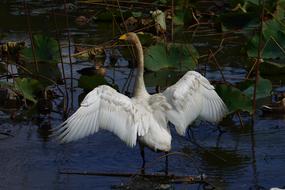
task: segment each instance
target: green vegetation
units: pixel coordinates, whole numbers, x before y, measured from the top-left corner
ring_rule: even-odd
[[[56,32],[48,35],[44,32],[36,35],[29,29],[30,43],[24,43],[9,42],[2,44],[0,53],[2,60],[0,67],[0,74],[9,76],[15,82],[9,83],[1,81],[1,87],[13,90],[21,97],[27,100],[26,107],[37,103],[37,96],[44,96],[47,90],[55,87],[59,89],[55,94],[66,98],[68,89],[68,81],[74,81],[72,59],[88,59],[95,62],[95,72],[90,75],[82,75],[78,80],[78,87],[88,91],[101,84],[111,84],[110,80],[105,76],[105,67],[113,67],[116,63],[118,55],[109,54],[105,56],[106,51],[120,50],[125,59],[132,60],[131,48],[126,48],[127,44],[121,44],[115,38],[126,31],[139,31],[139,37],[144,47],[145,53],[145,66],[147,71],[146,76],[153,76],[145,79],[148,86],[160,85],[164,88],[178,80],[172,76],[175,71],[179,77],[188,70],[201,69],[206,64],[215,62],[215,65],[211,64],[211,68],[218,70],[221,74],[219,83],[224,83],[216,85],[217,91],[227,104],[231,113],[242,111],[252,113],[256,110],[252,105],[258,99],[270,96],[272,91],[272,84],[270,80],[266,79],[268,75],[273,75],[285,73],[284,61],[285,57],[285,25],[284,21],[285,1],[281,0],[270,1],[248,0],[232,0],[221,5],[214,2],[206,6],[197,1],[180,0],[174,2],[167,0],[141,2],[135,1],[118,1],[119,5],[110,1],[96,1],[88,0],[78,2],[77,8],[82,6],[86,12],[82,12],[83,15],[75,19],[76,26],[84,29],[84,27],[94,28],[94,24],[101,22],[112,23],[113,40],[109,39],[95,44],[91,38],[89,42],[78,42],[82,44],[78,49],[77,44],[72,44],[70,40],[70,33],[65,33],[65,45],[59,44],[58,27],[57,20],[67,22],[66,18],[53,18]],[[247,60],[242,67],[247,68],[248,72],[246,78],[238,83],[231,83],[226,79],[222,80],[223,66],[217,63],[216,57],[221,57],[225,48],[223,44],[227,39],[227,33],[243,39],[243,43],[239,44],[242,56]],[[219,41],[215,47],[206,50],[195,46],[201,39],[203,42],[203,36]],[[101,56],[110,59],[110,65],[105,65],[97,61]],[[18,73],[8,73],[7,65],[15,65]],[[97,10],[85,6],[97,6]],[[135,64],[131,62],[128,67],[133,68]],[[48,12],[39,12],[40,15]],[[70,25],[75,24],[69,20]],[[158,10],[153,10],[154,5]],[[66,71],[67,66],[70,71]]]

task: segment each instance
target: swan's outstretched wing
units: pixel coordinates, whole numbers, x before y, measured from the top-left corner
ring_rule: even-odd
[[[172,105],[173,109],[167,112],[167,116],[170,121],[175,125],[177,131],[180,135],[184,135],[187,127],[198,117],[204,120],[212,122],[216,122],[220,120],[224,115],[227,111],[227,107],[222,100],[215,91],[213,86],[209,82],[208,80],[199,73],[194,71],[189,71],[175,84],[167,88],[162,94],[167,98],[168,102]]]
[[[141,111],[136,108],[132,102],[132,100],[126,96],[117,92],[117,91],[110,87],[105,85],[103,85],[96,88],[89,93],[82,102],[78,110],[71,116],[56,130],[56,134],[61,142],[68,142],[76,140],[87,136],[92,134],[96,132],[100,129],[104,129],[112,132],[115,134],[129,146],[134,146],[136,143],[137,135],[144,135],[148,129],[148,125],[144,125],[143,120],[145,116],[141,115]]]

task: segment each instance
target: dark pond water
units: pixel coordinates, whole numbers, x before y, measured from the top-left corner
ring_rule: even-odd
[[[124,173],[134,173],[139,172],[141,161],[138,145],[132,149],[128,147],[115,136],[109,132],[101,131],[95,135],[75,142],[63,145],[58,144],[49,138],[49,129],[58,126],[62,121],[62,115],[53,111],[49,116],[32,117],[20,122],[10,119],[10,114],[4,111],[0,111],[0,189],[18,190],[43,189],[66,189],[70,190],[81,189],[126,189],[130,187],[138,189],[189,189],[204,189],[202,184],[167,184],[163,186],[156,182],[136,177],[130,178],[80,175],[71,175],[61,174],[62,171],[78,171]],[[285,115],[276,115],[272,116],[263,115],[259,109],[253,123],[247,114],[242,115],[244,127],[240,126],[239,119],[235,116],[230,120],[222,122],[218,127],[207,123],[198,121],[192,126],[190,135],[184,137],[178,136],[173,129],[172,152],[180,152],[184,154],[175,154],[169,157],[169,172],[176,175],[196,175],[205,174],[209,183],[217,189],[268,189],[272,187],[285,187]],[[25,18],[20,14],[18,5],[23,1],[19,1],[8,7],[6,3],[0,3],[0,30],[3,35],[1,42],[14,41],[29,41]],[[112,33],[109,23],[93,23],[91,27],[81,28],[70,22],[71,44],[80,42],[85,43],[89,40],[100,43],[111,39]],[[236,54],[237,48],[229,43],[219,60],[224,66],[223,71],[227,80],[233,82],[239,81],[246,73],[242,66],[243,58]],[[124,58],[120,57],[117,62],[122,67],[116,68],[107,68],[106,75],[107,80],[116,84],[122,92],[131,91],[132,81],[128,90],[125,85],[129,78],[130,70],[127,66],[127,62]],[[151,73],[146,73],[146,83],[150,92],[155,92],[155,85],[168,85],[176,80],[176,73],[170,72],[155,75]],[[31,14],[32,30],[38,32],[43,31],[45,26],[41,24],[43,18],[48,24],[50,19],[47,13],[48,8],[36,3],[37,8]],[[146,173],[161,173],[164,167],[164,159],[158,159],[164,154],[146,151],[147,165]],[[74,63],[73,74],[78,80],[80,76],[76,70],[92,66],[92,62],[72,59]],[[202,39],[195,44],[202,50],[217,45],[215,39]],[[208,66],[206,76],[211,80],[221,80],[220,72]],[[73,89],[74,109],[78,108],[78,100],[83,90],[79,88]],[[54,101],[55,110],[60,110],[62,107],[55,107],[63,101],[58,99]],[[66,31],[61,40],[62,44],[67,44]],[[68,79],[69,66],[65,63],[65,69]],[[62,54],[67,55],[69,49],[65,47]],[[105,62],[107,65],[111,57],[107,57]],[[9,18],[12,22],[3,22]],[[77,87],[77,80],[74,81],[74,86]],[[161,74],[168,77],[161,78]],[[218,130],[219,126],[223,133]],[[68,62],[68,57],[64,61]]]

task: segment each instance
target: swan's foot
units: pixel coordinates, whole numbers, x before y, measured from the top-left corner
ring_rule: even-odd
[[[168,152],[165,152],[165,175],[168,176]]]
[[[141,176],[142,175],[145,175],[145,168],[143,166],[140,171]]]
[[[221,135],[226,132],[228,131],[224,130],[219,126],[217,126],[217,130],[219,131],[219,135],[220,133]]]
[[[145,173],[145,157],[144,146],[142,145],[140,145],[140,152],[142,159],[141,174],[144,175]]]

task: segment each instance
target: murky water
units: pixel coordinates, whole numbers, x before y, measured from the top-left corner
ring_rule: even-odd
[[[41,119],[34,117],[24,122],[18,122],[10,120],[10,115],[0,110],[0,189],[18,190],[43,189],[66,189],[70,190],[77,189],[124,189],[128,184],[139,189],[153,189],[161,186],[157,183],[135,178],[131,178],[60,174],[64,171],[108,172],[117,173],[135,173],[140,171],[141,160],[138,145],[134,149],[129,148],[114,135],[105,131],[101,131],[94,135],[76,142],[63,145],[58,144],[48,137],[49,129],[59,125],[62,121],[62,115],[52,112],[50,116],[41,116]],[[222,122],[219,127],[203,122],[198,121],[194,124],[186,137],[182,137],[176,134],[175,130],[172,130],[173,137],[172,152],[180,152],[169,157],[169,172],[176,175],[196,175],[205,174],[209,183],[217,189],[268,189],[272,187],[285,187],[285,115],[266,116],[259,110],[253,123],[247,114],[242,115],[244,127],[240,126],[239,120],[235,115],[232,120]],[[78,28],[72,25],[72,43],[86,42],[89,38],[99,43],[109,40],[112,33],[106,24],[96,24],[91,28]],[[2,42],[11,40],[18,41],[28,40],[25,24],[21,27],[14,27],[24,17],[14,16],[18,14],[15,4],[6,14],[2,13],[1,17],[15,19],[10,25],[1,23],[0,28],[4,35]],[[223,71],[226,79],[231,82],[236,82],[245,76],[246,72],[238,62],[242,60],[238,55],[226,54],[221,62],[224,66]],[[119,58],[118,62],[121,67],[116,69],[112,68],[107,69],[106,78],[111,83],[113,78],[115,83],[122,92],[131,92],[132,80],[128,89],[125,84],[128,79],[130,70],[125,59]],[[156,75],[146,72],[146,83],[150,92],[155,92],[156,84],[164,87],[175,82],[177,73],[170,72]],[[163,153],[156,153],[146,150],[147,166],[146,173],[159,173],[164,171],[164,159],[160,159]],[[203,185],[175,184],[170,184],[162,187],[169,189],[203,189]],[[208,66],[206,76],[211,80],[220,80],[220,72]],[[74,77],[79,78],[78,70],[93,65],[87,61],[74,64]],[[78,98],[83,91],[77,87],[73,92],[74,96],[74,109],[78,107]],[[38,31],[42,30],[35,20],[39,19],[36,15],[32,20],[34,29]],[[66,63],[65,68],[68,77],[69,67]],[[2,10],[7,10],[4,4],[0,4]],[[64,48],[62,53],[67,54],[69,49]],[[54,105],[59,104],[62,100],[55,100]],[[67,43],[66,39],[62,39],[62,43]],[[74,80],[74,85],[77,86],[77,80]],[[203,45],[211,46],[211,43]],[[12,16],[8,16],[12,11]]]

